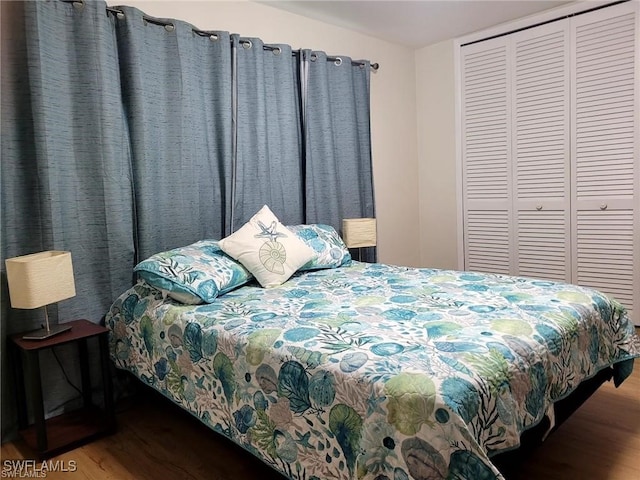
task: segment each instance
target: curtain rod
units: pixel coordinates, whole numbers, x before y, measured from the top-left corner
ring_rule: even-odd
[[[270,51],[277,55],[281,54],[282,48],[276,45],[263,44],[263,49]],[[253,44],[251,40],[241,38],[238,42],[247,49],[252,48]],[[325,60],[334,62],[338,66],[342,64],[342,58],[337,56],[335,57],[327,56]],[[363,67],[367,64],[363,61],[352,60],[351,62],[352,66],[359,66]],[[195,29],[191,29],[197,34],[203,36],[210,34],[215,35],[215,32],[211,32],[199,31]],[[379,70],[379,63],[371,63],[370,66],[373,70]],[[310,60],[315,62],[317,59],[317,54],[313,53],[312,52]],[[299,56],[299,51],[295,50],[292,52],[292,56]]]
[[[155,25],[162,26],[169,32],[172,32],[175,28],[174,24],[170,22],[166,22],[143,14],[143,19],[147,22]],[[196,29],[192,27],[192,31],[199,36],[207,36],[213,41],[217,40],[218,36],[216,32]],[[114,15],[119,19],[123,19],[125,15],[123,11],[118,9],[107,6],[105,11]],[[60,0],[65,3],[71,3],[75,8],[80,9],[84,8],[84,0]],[[262,49],[271,51],[278,56],[281,52],[281,47],[275,46],[265,44]],[[342,57],[337,57],[327,56],[326,59],[333,62],[338,66],[342,64]],[[240,42],[246,48],[251,48],[253,43],[249,40],[241,39]],[[367,64],[363,61],[351,60],[352,66],[359,66],[363,67]],[[371,62],[369,67],[376,72],[379,68],[379,64]],[[317,60],[317,54],[311,54],[311,61]],[[297,51],[293,51],[291,55],[295,56],[299,54]]]

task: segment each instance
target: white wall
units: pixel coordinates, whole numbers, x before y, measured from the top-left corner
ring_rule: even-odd
[[[455,89],[454,40],[447,40],[415,51],[416,75],[419,181],[420,219],[420,260],[422,265],[434,268],[456,269],[461,268],[458,264],[458,198],[456,184]]]
[[[331,55],[347,55],[354,59],[367,59],[380,64],[380,69],[371,75],[371,114],[372,148],[378,229],[378,242],[379,262],[415,266],[420,265],[418,174],[416,115],[415,63],[414,50],[277,9],[266,5],[244,1],[110,1],[109,5],[125,4],[136,7],[151,16],[184,20],[203,30],[223,30],[247,36],[259,37],[267,43],[288,43],[294,48],[308,48],[325,51]]]

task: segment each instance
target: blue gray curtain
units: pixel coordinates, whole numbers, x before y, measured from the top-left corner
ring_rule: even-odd
[[[130,134],[135,193],[135,209],[138,261],[163,250],[189,244],[204,238],[220,238],[224,236],[229,219],[231,192],[231,63],[229,34],[225,32],[197,32],[191,25],[181,21],[154,19],[131,7],[118,7],[125,14],[115,21],[122,82],[123,102]]]
[[[348,56],[329,57],[323,52],[304,50],[302,79],[304,96],[305,179],[306,223],[325,223],[339,228],[343,218],[375,217],[370,134],[370,104],[369,97],[370,65],[368,61],[353,62]],[[374,261],[376,256],[375,248],[368,248],[363,253],[362,260]]]
[[[43,320],[42,312],[10,309],[4,259],[53,248],[72,251],[77,296],[49,308],[53,322],[84,318],[99,323],[113,300],[133,283],[133,265],[154,253],[205,238],[221,238],[238,228],[264,204],[268,204],[284,223],[326,223],[340,229],[342,218],[374,215],[369,138],[369,65],[354,66],[348,57],[341,57],[341,66],[321,52],[294,52],[289,45],[265,45],[260,39],[231,36],[226,32],[204,32],[179,20],[151,18],[133,7],[107,7],[105,2],[52,0],[37,2],[2,2],[2,166],[0,177],[2,209],[1,228],[1,340],[5,346],[7,334],[38,327]],[[42,367],[49,413],[76,397],[53,358],[46,358]],[[2,348],[2,439],[7,439],[15,430],[15,414],[6,349]],[[61,360],[72,379],[78,377],[75,359],[63,352]]]
[[[299,62],[288,45],[266,45],[258,38],[243,38],[233,35],[233,45],[236,87],[235,103],[237,132],[235,170],[234,215],[233,230],[239,228],[266,203],[284,224],[301,224],[304,219],[302,163],[302,137],[300,111],[299,72]]]
[[[81,9],[59,2],[2,2],[2,16],[10,15],[11,32],[3,28],[2,109],[1,113],[2,139],[1,199],[2,203],[1,247],[2,265],[2,434],[14,427],[12,388],[6,388],[11,366],[6,362],[6,334],[37,328],[44,320],[43,311],[11,310],[7,292],[4,259],[33,252],[52,249],[72,250],[77,296],[48,308],[53,321],[83,318],[99,321],[117,295],[131,284],[134,247],[129,143],[125,119],[122,112],[118,61],[113,19],[105,14],[105,6],[88,3]],[[44,387],[48,392],[46,409],[53,410],[75,394],[55,368],[44,369]],[[51,358],[45,358],[43,363],[52,364]]]

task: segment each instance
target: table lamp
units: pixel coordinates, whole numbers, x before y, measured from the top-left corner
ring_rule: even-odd
[[[45,315],[45,324],[42,328],[25,334],[23,339],[42,340],[70,329],[72,327],[62,324],[50,326],[47,309],[47,305],[61,301],[72,297],[76,295],[71,255],[68,251],[45,251],[37,253],[6,259],[5,261],[11,306],[18,309],[32,309],[44,307]]]
[[[371,247],[376,246],[377,239],[376,230],[376,218],[352,218],[350,219],[343,219],[342,225],[343,227],[343,239],[348,248],[360,249],[364,247]],[[358,260],[360,260],[360,250],[358,250]]]

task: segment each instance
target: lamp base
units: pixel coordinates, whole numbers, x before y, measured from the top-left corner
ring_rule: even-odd
[[[28,340],[44,340],[48,338],[58,334],[72,329],[71,325],[59,324],[50,327],[49,329],[45,328],[41,328],[24,334],[22,338]]]

